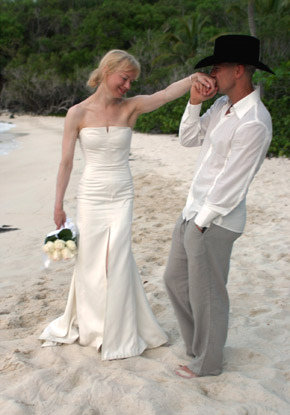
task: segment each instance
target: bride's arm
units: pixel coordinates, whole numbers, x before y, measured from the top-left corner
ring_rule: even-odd
[[[143,113],[150,112],[162,106],[163,105],[180,97],[190,90],[191,86],[193,82],[198,83],[201,85],[204,94],[208,95],[212,92],[215,87],[215,80],[206,74],[197,72],[188,77],[173,83],[163,90],[157,92],[151,95],[145,95],[135,96],[132,100],[135,107],[134,111],[137,116]]]
[[[54,220],[58,230],[65,223],[66,219],[66,215],[63,209],[63,201],[66,189],[68,185],[73,165],[73,160],[76,140],[78,136],[79,112],[76,106],[69,109],[65,119],[62,146],[62,156],[58,171],[56,187],[56,194],[54,212]]]

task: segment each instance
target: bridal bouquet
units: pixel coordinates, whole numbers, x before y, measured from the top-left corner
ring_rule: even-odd
[[[67,219],[66,223],[61,229],[54,231],[50,232],[46,237],[42,249],[45,253],[45,257],[44,264],[46,268],[50,265],[50,260],[56,261],[65,260],[71,259],[75,257],[77,253],[77,246],[76,242],[77,238],[76,226],[72,223],[70,219]]]

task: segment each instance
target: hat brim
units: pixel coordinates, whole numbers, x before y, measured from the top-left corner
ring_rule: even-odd
[[[224,63],[226,62],[246,64],[255,66],[256,68],[270,73],[275,74],[268,66],[259,61],[258,62],[240,61],[242,60],[238,57],[230,57],[226,56],[222,57],[217,57],[213,55],[200,60],[194,67],[196,69],[214,65],[220,63]]]

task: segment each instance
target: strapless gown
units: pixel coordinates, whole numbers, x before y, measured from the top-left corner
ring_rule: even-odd
[[[167,336],[157,322],[146,297],[131,249],[131,228],[134,192],[132,178],[129,166],[129,154],[132,132],[131,127],[92,127],[82,128],[79,135],[80,143],[85,159],[85,166],[78,190],[77,225],[79,230],[78,253],[66,307],[64,314],[49,324],[39,338],[45,341],[43,345],[54,345],[60,343],[70,344],[77,341],[84,346],[91,346],[101,349],[102,360],[116,359],[139,355],[147,348],[157,347],[167,342]]]

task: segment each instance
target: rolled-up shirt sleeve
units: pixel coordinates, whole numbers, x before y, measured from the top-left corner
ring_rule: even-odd
[[[207,227],[216,217],[220,215],[224,216],[230,213],[245,197],[249,186],[260,166],[262,160],[265,156],[271,140],[271,135],[265,125],[260,122],[253,121],[243,125],[238,128],[232,140],[230,152],[223,168],[217,176],[212,186],[208,192],[204,204],[199,211],[195,219],[195,223],[201,227]]]

